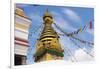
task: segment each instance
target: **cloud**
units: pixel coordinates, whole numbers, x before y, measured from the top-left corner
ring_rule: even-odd
[[[77,30],[75,28],[71,26],[67,20],[68,19],[64,19],[63,17],[64,16],[60,14],[60,13],[52,11],[53,12],[51,12],[54,18],[54,23],[55,23],[61,28],[64,30],[72,31]]]
[[[62,9],[62,12],[58,12],[60,13],[53,11],[51,11],[52,14],[54,18],[54,22],[64,30],[68,32],[72,32],[76,30],[77,30],[78,26],[79,28],[81,24],[79,24],[83,22],[82,21],[79,15],[75,12],[69,9]],[[63,14],[62,15],[62,13],[63,13]]]
[[[73,58],[74,54],[77,49],[77,47],[75,47],[73,43],[70,41],[69,37],[67,37],[61,36],[60,39],[60,41],[62,49],[64,49],[64,60],[68,60],[66,61],[73,59],[71,60],[75,60]],[[73,57],[72,55],[73,53]],[[70,51],[69,52],[69,50],[70,50]],[[71,53],[72,53],[72,54],[71,55]]]
[[[94,29],[87,29],[86,32],[93,36],[94,36]]]
[[[75,12],[69,9],[63,9],[63,13],[71,20],[77,22],[81,22],[81,19],[79,15]]]
[[[76,49],[75,56],[78,61],[89,61],[94,60],[94,58],[85,53],[82,49],[78,49],[77,51]]]

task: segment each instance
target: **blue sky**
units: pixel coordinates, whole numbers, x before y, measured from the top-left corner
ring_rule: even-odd
[[[32,20],[32,24],[29,29],[29,46],[30,46],[28,50],[27,57],[27,63],[30,64],[34,63],[34,60],[33,55],[35,51],[35,48],[37,40],[38,39],[43,28],[43,22],[42,18],[44,14],[47,9],[49,10],[50,14],[52,14],[53,18],[54,18],[54,22],[64,31],[68,33],[75,31],[81,27],[82,27],[87,24],[91,21],[92,21],[93,25],[94,26],[94,10],[93,8],[77,7],[60,6],[56,6],[40,5],[24,4],[17,4],[17,7],[19,7],[23,9],[26,15],[27,16]],[[59,40],[63,49],[66,50],[64,53],[64,60],[69,61],[72,59],[73,60],[75,59],[71,56],[69,56],[67,50],[71,50],[72,55],[76,58],[77,61],[81,61],[84,60],[82,61],[92,60],[92,58],[88,55],[85,53],[84,53],[83,49],[84,50],[88,52],[90,53],[88,54],[93,54],[93,46],[87,45],[89,44],[84,44],[78,41],[73,39],[76,43],[82,47],[83,50],[79,49],[81,48],[79,48],[71,41],[69,37],[65,36],[58,35],[60,36],[60,39]],[[88,29],[90,28],[88,26],[87,29],[80,33],[74,36],[79,38],[90,42],[94,42],[94,27],[92,29]],[[53,25],[52,26],[55,30],[57,32],[61,34],[63,34],[62,32]],[[83,52],[83,56],[82,54]]]

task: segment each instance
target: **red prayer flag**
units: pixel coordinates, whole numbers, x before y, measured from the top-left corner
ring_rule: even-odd
[[[92,29],[92,21],[90,21],[90,29]]]

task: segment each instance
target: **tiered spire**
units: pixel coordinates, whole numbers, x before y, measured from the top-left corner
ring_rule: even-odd
[[[43,17],[44,24],[44,28],[39,39],[37,43],[37,46],[35,47],[37,47],[35,56],[35,60],[36,62],[39,61],[48,60],[57,59],[57,57],[61,57],[62,59],[63,55],[63,52],[61,46],[59,42],[59,39],[57,38],[59,38],[56,32],[52,27],[53,19],[52,15],[49,13],[48,8]]]

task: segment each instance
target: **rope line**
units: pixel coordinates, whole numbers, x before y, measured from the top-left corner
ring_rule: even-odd
[[[29,36],[31,36],[40,29],[42,25],[41,24],[38,28],[31,32],[30,32]],[[33,27],[32,31],[34,29]]]
[[[93,45],[95,44],[81,39],[74,37],[76,36],[70,36],[73,38],[81,42],[82,43],[83,43],[87,44],[85,43]]]
[[[61,35],[65,36],[63,35],[65,34],[66,36],[71,37],[81,42],[82,43],[87,44],[85,43],[93,45],[95,44],[90,42],[77,38],[72,35],[74,34],[69,34],[65,32],[55,23],[54,24],[56,27],[57,28],[62,32],[65,33],[63,34]],[[79,30],[78,28],[78,30],[77,33]],[[84,31],[84,28],[83,29]],[[76,34],[76,33],[75,32],[75,34]]]
[[[64,50],[64,52],[68,54],[68,56],[71,56],[68,50]],[[71,61],[74,62],[74,61],[71,57]]]
[[[76,59],[69,48],[67,47],[64,48],[68,50],[63,50],[66,51],[71,55],[69,56],[72,56],[76,62],[77,60]]]
[[[81,49],[87,54],[92,57],[95,57],[93,55],[89,54],[90,53],[85,50],[73,40],[70,38],[70,39],[75,45]]]

